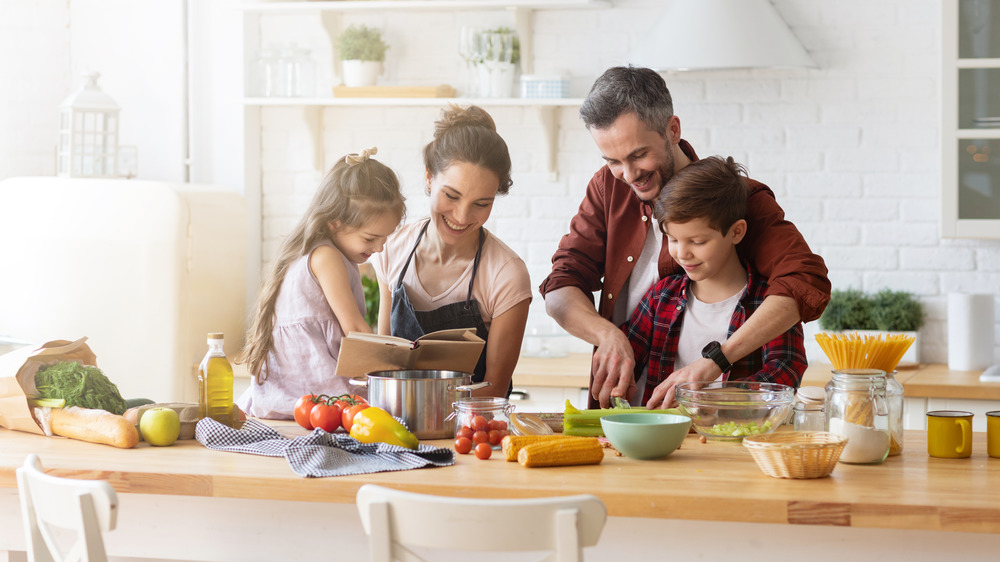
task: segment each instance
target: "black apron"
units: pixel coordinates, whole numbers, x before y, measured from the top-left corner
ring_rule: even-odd
[[[391,310],[391,335],[411,340],[415,340],[428,333],[440,330],[460,328],[475,329],[477,336],[488,342],[488,331],[480,313],[478,302],[471,296],[481,257],[481,253],[485,237],[485,231],[480,228],[478,249],[475,258],[466,301],[448,304],[429,311],[418,311],[413,308],[407,296],[403,280],[417,248],[430,223],[429,220],[422,228],[412,249],[399,275],[393,291]],[[486,347],[485,344],[472,378],[473,382],[481,382],[485,379],[486,369]],[[513,383],[506,389],[509,396]]]

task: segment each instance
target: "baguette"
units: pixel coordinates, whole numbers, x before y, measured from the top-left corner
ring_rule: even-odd
[[[51,425],[52,433],[66,437],[90,442],[110,445],[121,448],[133,448],[139,443],[139,433],[135,426],[122,416],[98,409],[90,409],[78,407],[52,409]]]

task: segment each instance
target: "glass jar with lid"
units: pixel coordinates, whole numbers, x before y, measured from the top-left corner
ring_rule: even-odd
[[[847,437],[848,442],[841,455],[839,462],[858,464],[877,464],[883,462],[888,455],[890,446],[889,409],[886,391],[887,381],[885,371],[873,369],[844,369],[833,371],[833,376],[826,386],[826,423],[828,431]]]
[[[903,426],[904,390],[902,384],[895,378],[896,370],[886,374],[887,383],[886,388],[886,394],[888,403],[889,417],[890,447],[888,456],[901,455],[903,448]]]
[[[793,422],[795,431],[826,431],[825,407],[825,389],[814,386],[804,386],[797,389],[794,410]]]
[[[455,421],[455,431],[456,437],[467,436],[476,444],[480,442],[488,442],[494,450],[500,448],[502,438],[508,434],[509,428],[509,416],[514,408],[506,398],[494,397],[471,397],[461,399],[453,404],[453,412],[451,416]]]

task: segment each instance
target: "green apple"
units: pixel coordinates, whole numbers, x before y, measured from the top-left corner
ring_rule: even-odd
[[[154,407],[143,412],[139,422],[139,428],[142,438],[151,445],[158,446],[168,446],[172,444],[178,439],[180,431],[180,421],[178,413],[173,409],[166,407]]]

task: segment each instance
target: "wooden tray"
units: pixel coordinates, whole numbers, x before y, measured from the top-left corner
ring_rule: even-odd
[[[369,98],[446,98],[455,97],[456,93],[455,89],[450,85],[428,86],[386,86],[350,87],[341,85],[333,87],[333,94],[335,98],[356,98],[360,97]]]

